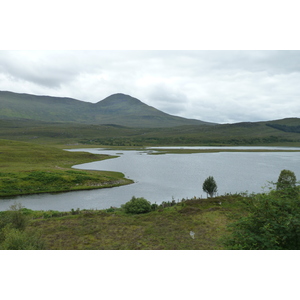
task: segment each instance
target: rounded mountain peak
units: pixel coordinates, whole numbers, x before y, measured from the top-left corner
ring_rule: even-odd
[[[98,102],[98,104],[105,105],[126,104],[141,104],[143,103],[139,100],[135,98],[125,94],[121,93],[117,93],[112,95],[111,95],[101,101]]]

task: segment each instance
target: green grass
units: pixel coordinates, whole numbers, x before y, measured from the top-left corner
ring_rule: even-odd
[[[73,165],[99,160],[107,159],[111,156],[103,155],[99,155],[82,152],[68,152],[53,147],[37,145],[29,143],[0,140],[0,196],[10,196],[36,193],[57,192],[108,187],[116,186],[131,183],[132,181],[124,178],[123,174],[118,172],[86,171],[75,170],[71,168]]]
[[[230,195],[211,199],[201,199],[187,200],[172,207],[160,208],[155,211],[145,214],[133,215],[127,214],[121,209],[116,209],[110,213],[104,210],[84,210],[71,213],[62,213],[53,217],[49,214],[45,219],[44,212],[32,212],[32,218],[27,229],[32,232],[39,230],[47,249],[70,249],[128,250],[185,250],[189,249],[198,250],[223,249],[220,239],[227,231],[227,225],[231,220],[231,215],[240,209],[239,201],[242,197],[238,195],[228,196]],[[196,234],[194,240],[190,235],[190,230]],[[222,205],[218,205],[219,201],[222,201]]]
[[[78,250],[216,250],[239,249],[299,249],[299,226],[297,209],[299,200],[299,187],[296,196],[288,190],[284,192],[272,191],[268,194],[249,195],[245,194],[226,195],[205,199],[184,199],[180,202],[163,203],[150,212],[141,214],[127,214],[125,207],[102,210],[73,210],[69,212],[49,211],[35,211],[21,207],[17,203],[8,211],[0,212],[0,249],[20,249]]]

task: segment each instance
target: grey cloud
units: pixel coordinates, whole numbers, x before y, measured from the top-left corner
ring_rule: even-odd
[[[93,61],[93,53],[87,53],[80,51],[20,51],[0,51],[0,71],[9,75],[17,80],[20,79],[47,87],[57,87],[63,84],[70,82],[83,73],[88,72],[97,72],[98,70]]]
[[[171,95],[167,96],[167,94],[165,97],[161,98],[156,98],[158,97],[152,98],[152,106],[169,114],[175,114],[173,115],[183,116],[186,111],[186,103],[179,101],[184,99],[179,96],[181,95]]]
[[[254,121],[280,118],[299,115],[299,105],[300,91],[298,87],[300,80],[300,51],[194,51],[0,51],[0,90],[11,90],[17,92],[32,93],[74,98],[91,102],[97,102],[114,93],[122,92],[137,98],[152,106],[171,114],[214,122]]]
[[[206,52],[207,58],[210,63],[213,70],[223,70],[227,71],[242,70],[250,72],[266,72],[272,75],[279,73],[283,73],[300,72],[300,60],[299,51],[280,50],[276,51],[275,50],[269,51],[212,51]]]

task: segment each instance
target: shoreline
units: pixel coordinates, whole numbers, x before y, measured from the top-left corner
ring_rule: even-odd
[[[89,186],[72,189],[61,190],[57,191],[47,191],[34,193],[30,193],[16,194],[5,196],[0,196],[0,201],[3,200],[10,200],[14,198],[25,196],[35,195],[52,194],[68,193],[70,192],[83,191],[88,190],[101,189],[117,187],[127,185],[132,184],[135,182],[133,180],[124,178],[126,179],[122,180],[121,179],[119,183],[116,182],[116,183],[109,184],[111,183],[105,184],[101,185],[103,186],[91,185]],[[123,183],[120,182],[123,181]]]

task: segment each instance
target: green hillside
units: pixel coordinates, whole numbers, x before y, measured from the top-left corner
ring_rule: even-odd
[[[285,145],[296,146],[300,145],[300,118],[291,118],[262,122],[245,122],[230,124],[216,124],[182,118],[169,115],[145,104],[140,100],[124,94],[114,94],[94,104],[68,98],[62,98],[13,93],[9,92],[0,92],[0,138],[4,139],[24,141],[43,144],[44,143],[66,145],[74,144],[120,146],[197,145]]]
[[[0,120],[0,138],[4,139],[24,141],[41,144],[48,144],[73,145],[77,144],[92,145],[125,146],[142,146],[203,145],[250,145],[254,146],[259,145],[275,145],[300,146],[300,133],[296,131],[300,123],[300,118],[293,118],[266,122],[226,124],[211,126],[206,125],[196,126],[181,126],[169,128],[134,128],[116,125],[95,125],[72,123],[56,123],[27,120]]]
[[[14,118],[23,119],[27,119],[39,121],[64,122],[86,122],[88,116],[91,110],[90,105],[92,104],[69,98],[63,98],[44,96],[38,96],[26,94],[20,94],[9,92],[4,92],[0,91],[0,119]]]
[[[118,94],[112,95],[97,103],[90,103],[70,98],[64,98],[45,96],[40,96],[25,94],[20,94],[0,91],[0,119],[23,119],[48,122],[71,122],[87,124],[114,124],[124,126],[145,128],[146,127],[156,128],[161,127],[170,127],[184,125],[192,125],[211,124],[197,120],[192,120],[174,116],[167,114],[145,104],[139,100],[130,96],[122,94]]]

